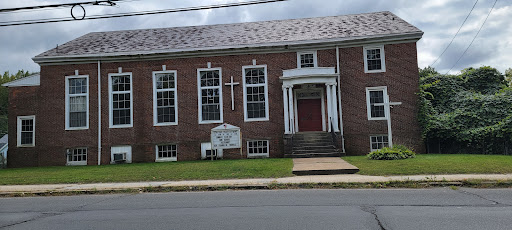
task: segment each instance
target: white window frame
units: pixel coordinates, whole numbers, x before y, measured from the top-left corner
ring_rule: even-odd
[[[134,111],[133,104],[133,80],[132,73],[130,72],[126,72],[124,73],[109,73],[108,75],[109,99],[109,128],[126,128],[133,127],[133,109]],[[130,94],[130,124],[117,125],[113,125],[113,100],[112,81],[112,77],[119,76],[127,76],[125,75],[129,75],[130,79],[130,90],[128,91],[122,91],[125,93],[129,92]]]
[[[66,76],[65,79],[65,130],[82,130],[89,129],[89,84],[90,86],[89,79],[89,75],[75,75],[71,76]],[[83,127],[70,127],[70,107],[69,103],[70,101],[70,97],[74,97],[72,96],[86,96],[86,125]],[[83,94],[76,94],[70,95],[69,92],[69,80],[72,79],[76,79],[79,78],[85,78],[87,83],[87,93]]]
[[[219,68],[198,68],[197,71],[197,76],[198,98],[198,123],[200,124],[204,124],[223,123],[223,95],[222,90],[223,86],[222,77],[222,70],[219,66]],[[206,89],[213,89],[218,88],[219,90],[219,105],[220,119],[218,120],[209,120],[203,121],[202,118],[202,100],[201,95],[202,97],[201,91],[203,88]],[[201,87],[201,84],[200,73],[206,71],[219,71],[219,86],[211,86]]]
[[[88,148],[86,147],[78,147],[74,148],[70,148],[66,150],[66,165],[69,166],[74,166],[87,165],[87,161],[89,156],[88,152]],[[78,149],[85,149],[86,153],[86,160],[78,161],[69,161],[69,155],[68,151],[73,151]]]
[[[153,71],[153,114],[154,126],[158,126],[177,125],[178,123],[178,101],[177,96],[178,98],[177,91],[177,71],[175,70],[168,70],[166,71]],[[157,94],[158,92],[162,92],[165,91],[173,91],[174,93],[174,101],[175,117],[175,121],[173,122],[163,122],[159,123],[158,121]],[[157,89],[156,84],[156,78],[157,74],[164,74],[166,73],[170,73],[174,74],[174,89]]]
[[[318,67],[317,56],[317,51],[299,51],[301,52],[297,52],[297,67],[298,69],[303,68],[313,68]],[[313,54],[313,59],[314,67],[301,67],[301,55],[303,55],[304,54]]]
[[[34,147],[36,142],[35,136],[36,128],[36,124],[35,115],[31,115],[27,116],[18,116],[17,119],[17,147]],[[32,143],[30,144],[21,144],[21,128],[22,120],[33,120],[33,131]]]
[[[364,69],[365,73],[375,73],[386,72],[385,58],[384,45],[380,45],[376,46],[365,46],[363,47],[364,65]],[[375,49],[380,49],[381,59],[381,69],[379,70],[368,70],[367,50],[373,50]]]
[[[372,144],[373,144],[372,139],[372,137],[381,137],[379,136],[385,137],[383,136],[388,137],[388,139],[387,146],[389,146],[389,138],[387,134],[377,134],[375,135],[370,135],[370,151],[380,150],[378,149],[373,149]],[[383,144],[387,142],[382,142]],[[386,147],[386,146],[383,145],[383,147]]]
[[[268,89],[268,88],[267,65],[253,65],[249,66],[243,66],[242,68],[243,74],[242,72],[243,80],[243,96],[244,120],[245,122],[258,121],[269,121],[269,110]],[[265,94],[265,117],[259,118],[248,118],[247,107],[247,88],[248,86],[253,87],[257,87],[264,86]],[[259,68],[263,68],[265,80],[264,84],[258,83],[260,84],[246,84],[246,69],[257,69]]]
[[[385,116],[383,117],[372,117],[371,114],[370,94],[370,91],[383,91],[384,103],[388,103],[387,90],[387,86],[380,86],[378,87],[367,87],[366,90],[366,96],[367,112],[368,120],[387,120],[387,106],[384,106],[384,112]]]
[[[269,157],[269,146],[270,142],[267,140],[249,140],[246,142],[247,146],[247,156],[248,158],[255,157]],[[254,153],[250,154],[249,151],[249,143],[252,142],[259,142],[257,141],[262,141],[267,142],[266,151],[266,153]],[[259,148],[257,147],[252,147],[255,148]]]
[[[177,144],[169,143],[167,144],[161,144],[155,145],[155,162],[164,162],[177,161],[178,150],[178,146]],[[160,158],[158,152],[159,154],[159,146],[175,146],[176,148],[176,157],[164,157]]]

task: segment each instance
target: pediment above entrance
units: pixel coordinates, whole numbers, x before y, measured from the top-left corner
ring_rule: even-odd
[[[283,85],[310,84],[321,83],[325,84],[330,83],[336,83],[336,79],[337,75],[334,67],[317,67],[313,68],[299,68],[295,69],[283,70],[283,76],[279,78],[283,81]]]

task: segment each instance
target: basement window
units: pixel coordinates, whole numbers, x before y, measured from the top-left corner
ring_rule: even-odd
[[[157,145],[156,148],[156,162],[176,161],[177,161],[177,145],[173,144],[170,144],[166,145]]]
[[[67,160],[67,164],[65,165],[87,165],[87,148],[83,147],[79,148],[68,149],[66,150]]]
[[[373,135],[375,136],[370,136],[370,143],[371,151],[382,149],[384,147],[388,147],[389,142],[388,141],[388,136],[386,135]]]
[[[252,141],[247,141],[247,146],[248,156],[249,158],[254,157],[269,157],[269,147],[268,140],[250,140]]]

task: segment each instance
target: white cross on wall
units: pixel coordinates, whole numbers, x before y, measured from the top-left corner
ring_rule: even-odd
[[[231,82],[227,83],[225,83],[226,86],[230,86],[231,88],[231,98],[232,110],[234,110],[234,87],[235,85],[239,85],[239,82],[233,82],[233,76],[231,76]]]

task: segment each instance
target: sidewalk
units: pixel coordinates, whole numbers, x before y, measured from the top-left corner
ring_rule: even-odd
[[[137,189],[151,187],[167,187],[198,186],[231,186],[235,187],[254,186],[264,186],[274,184],[293,184],[316,183],[365,183],[395,181],[427,181],[454,182],[468,180],[486,180],[484,181],[512,180],[512,174],[466,174],[444,175],[421,175],[399,176],[370,176],[354,174],[345,174],[343,175],[323,175],[299,176],[280,178],[244,179],[216,180],[180,181],[142,182],[118,183],[71,184],[22,185],[4,185],[0,186],[0,194],[26,193],[62,192],[85,191],[104,191],[130,189]]]

